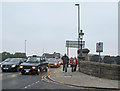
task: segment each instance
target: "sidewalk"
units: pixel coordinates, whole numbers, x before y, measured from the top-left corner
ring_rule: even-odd
[[[92,87],[108,88],[118,88],[118,82],[119,81],[115,80],[104,79],[92,76],[84,74],[85,73],[78,72],[78,70],[75,72],[71,72],[71,67],[68,67],[68,72],[67,73],[63,73],[62,69],[62,65],[61,67],[57,69],[58,70],[53,73],[49,75],[51,76],[49,76],[50,78],[51,79],[58,82],[68,84],[79,86]]]

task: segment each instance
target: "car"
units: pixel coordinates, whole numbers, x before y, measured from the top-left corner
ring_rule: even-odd
[[[30,73],[39,75],[39,73],[43,71],[47,72],[48,68],[48,63],[47,59],[43,56],[38,56],[32,55],[34,56],[29,56],[27,61],[26,62],[21,64],[19,68],[19,72],[20,71],[22,75]]]
[[[64,64],[63,63],[63,61],[59,58],[57,59],[60,65]]]
[[[0,67],[2,67],[2,64],[6,62],[9,62],[11,58],[8,58],[4,60],[5,61],[0,62]]]
[[[60,67],[59,61],[55,58],[50,58],[52,59],[48,59],[48,64],[49,68],[52,67],[58,67],[56,68]]]
[[[18,73],[19,69],[19,65],[24,62],[24,59],[22,58],[10,58],[8,59],[9,61],[2,63],[1,68],[2,72],[13,71],[17,71]],[[6,58],[6,60],[7,60],[7,59]]]

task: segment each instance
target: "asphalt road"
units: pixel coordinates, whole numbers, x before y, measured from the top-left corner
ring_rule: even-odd
[[[87,89],[83,88],[79,87],[75,87],[67,85],[61,84],[54,82],[53,82],[44,75],[50,74],[49,73],[56,70],[56,68],[50,68],[48,72],[39,73],[41,74],[39,75],[21,75],[21,73],[19,72],[6,72],[2,73],[0,69],[0,80],[2,80],[2,89],[10,89],[8,90],[13,89],[35,89],[33,90],[38,89],[49,89],[53,90],[53,89],[57,90],[64,89],[78,89],[83,91],[83,90],[84,89],[84,91],[98,91],[99,90],[97,90],[93,89],[95,90]],[[99,91],[102,91],[100,89]]]

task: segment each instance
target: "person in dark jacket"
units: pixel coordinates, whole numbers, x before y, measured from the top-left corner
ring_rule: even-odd
[[[64,55],[61,59],[63,60],[63,73],[65,69],[65,72],[67,72],[67,63],[69,60],[68,56],[65,54]]]

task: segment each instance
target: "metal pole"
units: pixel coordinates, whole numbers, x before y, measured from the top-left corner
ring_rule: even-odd
[[[99,51],[99,77],[101,77],[101,67],[100,62],[101,64],[101,58],[100,60],[101,56]]]
[[[26,41],[28,40],[25,40],[25,55],[26,53]]]
[[[67,55],[69,58],[69,47],[67,47]]]
[[[81,41],[81,47],[80,56],[82,56],[83,55],[82,50],[82,38]]]
[[[101,56],[99,51],[99,61],[101,64]]]
[[[79,37],[80,29],[80,15],[79,8],[79,4],[78,7],[78,51],[80,48],[80,35]]]

